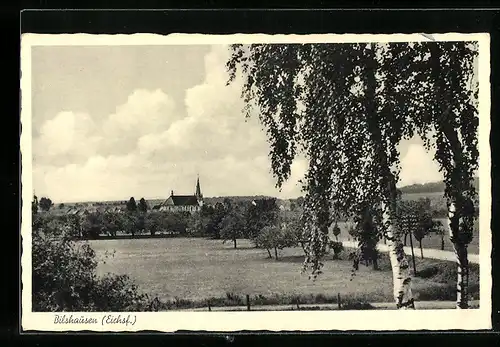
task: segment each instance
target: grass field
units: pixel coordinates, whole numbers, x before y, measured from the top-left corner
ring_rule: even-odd
[[[338,292],[343,298],[376,302],[392,302],[392,275],[387,260],[381,259],[381,271],[375,271],[370,267],[362,266],[350,282],[352,262],[347,260],[326,260],[323,274],[315,281],[309,280],[307,275],[300,272],[303,260],[303,251],[299,248],[284,249],[281,260],[267,259],[267,251],[253,248],[248,240],[239,240],[237,249],[233,249],[230,243],[224,244],[219,240],[209,240],[198,238],[174,238],[168,239],[106,240],[90,241],[101,260],[107,251],[116,251],[113,257],[108,258],[99,265],[98,272],[102,274],[109,272],[128,275],[138,284],[140,289],[152,296],[156,296],[161,300],[170,300],[177,298],[192,300],[200,300],[212,297],[224,297],[228,292],[237,295],[269,296],[278,295],[324,295],[336,298]],[[450,289],[449,277],[444,279],[439,269],[444,262],[417,259],[417,269],[437,269],[439,271],[427,270],[425,278],[415,277],[413,286],[416,299],[434,300],[433,295]],[[453,272],[454,265],[450,263],[447,271]],[[446,300],[453,300],[448,293]],[[451,273],[451,282],[456,277]]]

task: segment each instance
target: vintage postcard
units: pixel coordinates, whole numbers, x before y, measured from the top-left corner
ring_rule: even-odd
[[[213,331],[450,330],[491,329],[490,48],[489,34],[414,34],[382,35],[212,35],[190,34],[156,35],[23,34],[21,44],[22,262],[22,330],[28,331]]]

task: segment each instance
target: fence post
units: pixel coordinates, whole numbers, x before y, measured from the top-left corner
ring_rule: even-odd
[[[247,309],[249,312],[250,310],[250,298],[248,294],[246,295]]]
[[[340,311],[341,307],[341,300],[340,293],[338,293],[337,298],[338,304],[338,308]]]

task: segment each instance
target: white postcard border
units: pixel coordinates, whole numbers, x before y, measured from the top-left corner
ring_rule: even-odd
[[[448,330],[453,329],[468,330],[491,329],[491,178],[490,173],[491,163],[489,137],[490,133],[490,39],[487,33],[464,34],[456,33],[441,34],[349,34],[277,35],[251,34],[217,35],[191,34],[173,34],[165,36],[152,34],[112,35],[73,34],[23,34],[21,42],[21,72],[22,108],[21,112],[22,194],[22,222],[21,226],[22,246],[22,316],[21,323],[23,331],[89,331],[110,332],[147,330],[151,331],[174,332],[179,330],[200,331],[310,331],[339,330]],[[31,77],[31,46],[105,45],[208,45],[238,43],[329,43],[433,41],[479,41],[479,48],[479,140],[480,160],[479,167],[480,187],[479,191],[480,207],[480,308],[471,310],[414,310],[337,311],[235,312],[147,312],[120,313],[121,317],[133,316],[134,324],[102,324],[108,315],[118,316],[118,313],[31,313],[31,204],[33,188],[32,178]],[[55,316],[63,314],[77,318],[82,317],[95,319],[98,324],[54,324]]]

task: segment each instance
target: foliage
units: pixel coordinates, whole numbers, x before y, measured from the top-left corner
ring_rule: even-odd
[[[364,310],[375,309],[375,307],[368,302],[364,301],[361,301],[349,300],[342,303],[341,308],[343,310]]]
[[[135,200],[134,197],[131,197],[127,203],[126,206],[127,211],[132,212],[133,212],[137,211],[137,205]]]
[[[224,203],[225,211],[224,216],[220,223],[220,236],[224,241],[232,240],[234,244],[234,248],[238,247],[237,246],[237,239],[243,237],[244,233],[245,224],[244,219],[244,209],[241,205],[237,204],[232,204],[229,200]]]
[[[200,210],[195,228],[200,234],[213,237],[219,234],[217,229],[220,222],[220,219],[215,220],[215,208],[210,205],[203,205]]]
[[[337,223],[335,223],[334,228],[333,226],[332,232],[338,242],[338,237],[341,233],[341,232],[340,228],[339,228]]]
[[[358,241],[358,249],[350,254],[350,257],[353,261],[354,269],[357,270],[359,263],[363,261],[367,264],[372,264],[374,269],[378,269],[379,252],[376,248],[381,236],[381,233],[377,231],[377,226],[373,217],[373,209],[367,204],[362,207],[358,214],[354,219],[354,225],[350,235]]]
[[[333,258],[338,260],[340,253],[344,251],[344,248],[342,242],[334,241],[330,241],[329,243],[329,247],[332,252],[333,250]]]
[[[273,225],[264,226],[254,239],[254,242],[258,248],[267,249],[270,258],[272,258],[270,250],[274,249],[275,259],[278,260],[278,251],[288,247],[294,247],[300,242],[302,233],[300,226],[300,221],[291,217],[281,217],[278,222]]]
[[[149,208],[148,204],[144,198],[141,198],[137,207],[140,212],[147,212],[147,211]]]
[[[172,212],[165,214],[165,225],[167,230],[175,234],[184,234],[188,231],[190,224],[190,212]]]
[[[474,218],[473,202],[476,194],[472,178],[478,164],[477,133],[477,86],[472,86],[473,59],[477,54],[477,43],[463,42],[412,42],[408,43],[303,44],[273,44],[231,45],[232,55],[227,64],[230,84],[238,77],[236,72],[242,72],[243,80],[242,96],[245,102],[245,110],[249,115],[255,109],[268,135],[271,164],[279,188],[289,177],[293,160],[300,151],[310,161],[303,186],[306,193],[304,207],[304,225],[310,240],[307,249],[306,265],[312,264],[313,276],[319,274],[328,239],[327,230],[331,220],[330,210],[340,211],[347,215],[356,215],[368,205],[377,226],[376,231],[390,240],[396,251],[395,261],[405,260],[397,229],[396,184],[399,178],[399,156],[398,145],[402,139],[418,134],[424,141],[427,149],[435,147],[435,158],[444,174],[445,194],[451,218],[452,241],[467,258],[465,245],[471,241]]]
[[[248,206],[245,213],[245,233],[247,238],[251,239],[255,239],[264,227],[269,226],[276,224],[278,216],[280,211],[277,203],[275,198],[264,198],[253,200]]]
[[[146,213],[142,212],[137,212],[135,216],[134,225],[136,231],[138,231],[138,233],[144,233],[145,231],[145,219]]]
[[[126,224],[127,220],[123,213],[115,212],[105,212],[102,216],[102,226],[100,230],[105,233],[111,236],[116,236],[118,231],[122,231],[126,229]]]
[[[223,203],[217,202],[214,207],[207,207],[201,211],[202,215],[202,220],[205,221],[205,232],[213,238],[218,239],[221,237],[221,224],[226,212],[226,210]]]
[[[348,215],[357,213],[359,203],[369,203],[374,206],[390,202],[397,179],[397,173],[390,170],[398,160],[397,145],[404,131],[401,120],[405,113],[394,112],[394,96],[392,75],[385,76],[387,84],[383,100],[379,96],[382,92],[376,93],[377,47],[369,44],[319,45],[267,45],[233,46],[233,57],[228,63],[231,79],[235,78],[236,71],[239,66],[245,75],[243,96],[249,107],[258,106],[260,119],[266,129],[271,146],[270,154],[273,171],[279,187],[289,176],[292,161],[299,150],[309,159],[309,165],[303,188],[306,193],[304,204],[304,225],[310,238],[306,263],[312,265],[313,276],[319,274],[328,241],[327,230],[332,221],[331,210],[340,211]],[[402,76],[406,77],[406,71],[400,71]],[[341,62],[341,68],[334,68]],[[379,229],[384,232],[385,226]]]
[[[82,225],[82,236],[85,238],[94,239],[98,238],[103,231],[103,214],[99,212],[90,213],[86,214],[83,218]]]
[[[38,205],[40,209],[41,209],[44,211],[49,211],[50,209],[53,205],[53,203],[51,199],[46,197],[42,197],[39,201]]]
[[[150,232],[151,235],[155,235],[157,233],[166,229],[167,225],[165,215],[164,213],[156,211],[152,211],[146,215],[144,223],[145,223],[145,230]]]
[[[34,215],[38,213],[39,204],[37,196],[35,195],[32,202],[32,215]]]
[[[414,236],[419,243],[422,254],[422,241],[424,237],[433,233],[439,234],[441,231],[441,222],[433,220],[429,199],[422,199],[418,200],[402,200],[398,201],[398,221],[400,230],[405,236],[410,234]]]
[[[128,311],[133,310],[139,305],[144,305],[147,299],[145,295],[139,293],[137,288],[127,276],[117,276],[109,274],[103,277],[98,277],[96,272],[97,264],[96,254],[87,243],[71,241],[71,237],[66,237],[66,232],[72,229],[70,225],[60,224],[58,233],[64,237],[55,239],[49,236],[44,228],[34,231],[32,241],[32,258],[33,262],[32,279],[33,311],[68,311],[72,312],[85,311]]]

